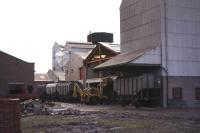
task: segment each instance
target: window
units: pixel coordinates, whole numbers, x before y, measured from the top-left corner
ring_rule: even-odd
[[[80,79],[81,80],[85,79],[84,78],[84,74],[85,76],[83,67],[81,67],[80,69],[79,67]]]
[[[9,93],[12,94],[22,94],[23,92],[23,90],[10,90]]]
[[[14,83],[10,84],[9,85],[9,93],[12,94],[22,94],[23,92],[23,84],[17,83],[12,84]]]
[[[182,99],[182,88],[173,88],[173,99]]]
[[[195,98],[196,100],[200,100],[200,88],[195,88]]]

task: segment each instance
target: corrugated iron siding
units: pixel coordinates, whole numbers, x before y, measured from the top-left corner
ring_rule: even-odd
[[[144,0],[123,0],[122,4],[120,8],[121,14],[120,18],[121,26],[121,52],[135,51],[139,49],[144,49],[148,47],[155,46],[160,46],[161,42],[161,39],[165,38],[168,40],[162,44],[164,46],[166,42],[167,49],[165,46],[162,47],[163,55],[163,67],[167,67],[169,72],[169,76],[200,76],[200,70],[199,68],[200,64],[200,44],[199,46],[200,38],[200,0],[163,0]],[[148,62],[155,62],[154,56],[148,56]],[[166,17],[162,12],[166,7]],[[145,59],[140,59],[139,63],[145,62]],[[161,17],[164,24],[165,25],[161,25]],[[161,37],[161,32],[166,32],[162,35]],[[167,65],[165,65],[165,60],[167,60]],[[165,28],[167,29],[165,31],[161,30]],[[155,60],[158,60],[157,55]],[[161,5],[161,1],[164,5]],[[165,50],[168,52],[165,54]]]
[[[66,65],[66,76],[65,74],[66,78],[66,81],[75,81],[80,80],[80,67],[84,66],[83,65],[83,59],[78,55],[72,53],[70,56],[69,60]]]
[[[122,53],[127,52],[131,50],[135,50],[144,49],[148,47],[157,46],[159,46],[161,41],[159,40],[161,39],[160,34],[161,28],[160,30],[161,25],[160,22],[161,18],[160,5],[160,0],[124,0],[122,3],[120,10],[121,15],[120,13],[121,43],[121,49]]]
[[[198,0],[166,0],[166,15],[167,21],[166,19],[167,27],[166,31],[167,33],[167,41],[168,49],[167,47],[168,53],[167,55],[168,59],[169,75],[172,76],[200,76],[200,68],[199,70],[200,64],[200,1]]]

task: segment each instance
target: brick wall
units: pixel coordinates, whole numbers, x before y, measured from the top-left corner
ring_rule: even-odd
[[[0,133],[19,133],[21,132],[20,127],[20,107],[19,100],[15,99],[0,99]]]

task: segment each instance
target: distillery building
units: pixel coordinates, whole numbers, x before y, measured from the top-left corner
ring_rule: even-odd
[[[121,72],[116,82],[116,89],[122,96],[135,96],[138,91],[140,95],[152,95],[152,97],[156,97],[157,104],[164,107],[170,106],[183,107],[200,107],[200,32],[200,0],[123,0],[121,4],[120,11],[121,54],[106,62],[96,67],[96,70],[106,70],[110,71],[113,70]]]

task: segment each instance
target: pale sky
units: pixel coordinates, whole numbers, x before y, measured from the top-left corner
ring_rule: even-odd
[[[0,0],[0,50],[17,57],[28,62],[35,62],[35,72],[46,72],[52,68],[52,47],[55,41],[63,45],[66,41],[77,41],[86,42],[89,31],[96,32],[110,32],[114,34],[114,42],[119,44],[120,40],[120,31],[119,8],[122,0]]]

